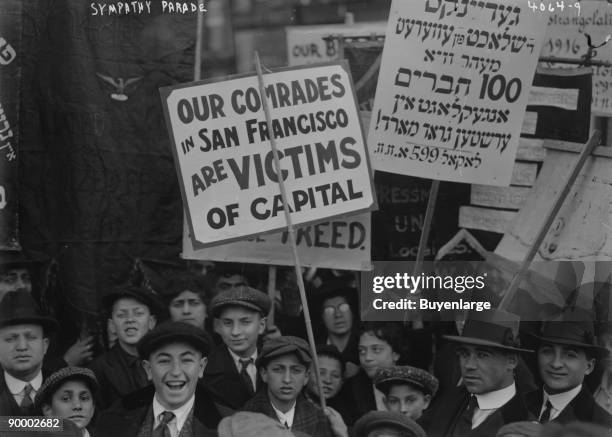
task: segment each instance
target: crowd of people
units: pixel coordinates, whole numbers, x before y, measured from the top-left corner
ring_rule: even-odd
[[[541,322],[527,331],[518,318],[497,311],[469,314],[464,321],[428,323],[420,329],[400,323],[360,322],[357,290],[351,277],[328,278],[309,294],[311,315],[316,334],[320,387],[315,377],[313,352],[306,340],[301,308],[284,309],[282,299],[271,298],[239,270],[217,273],[213,282],[201,273],[187,270],[172,274],[159,291],[149,284],[123,284],[103,295],[101,311],[108,327],[104,335],[106,350],[95,355],[95,340],[92,335],[80,336],[65,350],[55,347],[61,322],[41,310],[39,295],[30,281],[32,266],[22,260],[4,260],[0,266],[0,416],[40,416],[64,418],[63,435],[79,437],[300,436],[360,437],[595,436],[612,435],[612,324],[576,317],[570,310],[561,320]],[[267,322],[274,306],[275,326]]]

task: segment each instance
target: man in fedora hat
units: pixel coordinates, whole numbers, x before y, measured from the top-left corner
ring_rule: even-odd
[[[0,376],[0,416],[21,416],[34,414],[34,398],[43,381],[43,359],[47,351],[49,343],[48,337],[49,333],[57,329],[57,322],[53,319],[42,314],[40,310],[29,293],[22,291],[7,292],[0,303],[0,364],[3,370]]]
[[[216,436],[216,429],[221,419],[221,415],[207,392],[197,381],[202,377],[211,343],[210,338],[202,329],[186,323],[169,321],[161,324],[142,338],[138,345],[138,350],[151,385],[128,395],[101,415],[98,420],[97,435],[117,437],[197,437]]]
[[[543,388],[527,394],[526,399],[528,407],[541,423],[552,421],[563,423],[567,423],[575,420],[600,424],[608,428],[612,428],[612,417],[596,403],[592,395],[583,383],[586,376],[593,372],[596,361],[607,357],[610,353],[607,349],[596,344],[593,324],[590,320],[552,321],[543,323],[539,335],[533,335],[538,340],[537,355],[538,368],[543,384]]]
[[[517,391],[514,374],[518,363],[520,352],[533,352],[521,348],[517,336],[519,325],[519,317],[501,311],[473,312],[469,315],[462,332],[461,336],[444,336],[458,345],[456,349],[462,378],[461,386],[440,397],[432,408],[431,415],[432,419],[428,428],[428,435],[435,436],[462,437],[488,437],[494,435],[504,424],[531,418],[523,399]]]
[[[111,349],[92,362],[89,367],[93,370],[100,384],[99,397],[100,410],[106,408],[119,399],[128,394],[149,384],[137,351],[137,343],[156,325],[157,315],[161,309],[161,305],[153,294],[145,288],[128,285],[120,287],[105,296],[102,301],[109,318],[109,324],[117,335],[117,342]]]

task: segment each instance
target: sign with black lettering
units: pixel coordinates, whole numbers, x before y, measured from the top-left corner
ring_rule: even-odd
[[[300,257],[300,264],[305,267],[327,268],[358,271],[371,269],[371,213],[365,213],[352,216],[348,218],[339,218],[326,222],[303,226],[296,228],[296,241]],[[184,233],[182,258],[195,259],[217,261],[224,261],[276,265],[293,265],[292,253],[287,231],[279,233],[272,233],[209,248],[193,250],[187,232]]]
[[[264,75],[265,96],[260,95],[257,76],[249,75],[216,82],[206,81],[162,88],[161,93],[191,237],[194,249],[232,241],[285,228],[284,208],[288,208],[294,224],[302,225],[339,216],[372,210],[375,206],[369,163],[349,72],[346,62],[335,62],[315,67],[288,68]],[[270,142],[271,134],[276,138],[281,171],[277,174]],[[263,97],[267,99],[270,109],[272,132],[269,132],[262,104]],[[283,205],[278,177],[283,178],[287,193],[287,205]]]
[[[484,2],[429,0],[408,1],[394,0],[391,7],[372,117],[369,128],[368,143],[373,165],[376,170],[442,180],[493,185],[509,185],[529,90],[546,28],[547,14],[534,14],[522,0],[495,0]]]

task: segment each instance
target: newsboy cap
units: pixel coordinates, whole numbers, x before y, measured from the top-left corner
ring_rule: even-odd
[[[0,302],[0,328],[10,326],[25,324],[40,325],[45,333],[54,331],[58,328],[58,324],[55,319],[44,314],[34,300],[30,293],[22,290],[7,292]]]
[[[218,426],[219,437],[293,437],[294,435],[291,431],[277,421],[261,413],[249,412],[238,412],[222,419]]]
[[[55,392],[64,382],[72,380],[80,380],[86,383],[93,395],[98,390],[99,384],[92,370],[80,367],[71,366],[60,369],[45,379],[37,393],[35,399],[35,405],[38,409],[43,404],[48,402]]]
[[[439,385],[438,379],[428,372],[422,369],[410,366],[392,366],[394,367],[379,368],[376,373],[374,379],[375,386],[385,393],[389,387],[395,383],[402,384],[407,384],[418,388],[426,394],[429,394],[433,397],[437,392]]]
[[[267,316],[271,308],[271,301],[268,295],[254,288],[246,286],[239,287],[224,291],[216,295],[212,300],[210,304],[210,310],[213,317],[219,317],[224,307],[231,306],[239,306],[260,312],[264,317]]]
[[[353,433],[354,437],[367,437],[370,432],[380,428],[390,427],[402,431],[402,436],[411,437],[427,437],[425,432],[421,426],[404,414],[385,411],[370,411],[355,422]]]
[[[105,295],[102,299],[103,305],[110,315],[112,312],[114,304],[120,299],[125,298],[130,298],[142,303],[148,307],[150,312],[157,315],[161,313],[163,307],[159,298],[150,291],[142,287],[130,285],[124,285],[116,288]]]
[[[141,359],[148,359],[153,352],[168,344],[175,343],[185,343],[192,346],[206,356],[211,348],[211,340],[207,333],[202,329],[183,322],[173,321],[168,321],[159,325],[149,332],[138,342],[137,347],[138,352]]]
[[[257,359],[257,367],[264,367],[271,360],[277,357],[290,354],[295,354],[302,363],[308,367],[312,360],[312,358],[308,343],[301,338],[292,336],[281,336],[279,337],[270,339],[265,342]]]

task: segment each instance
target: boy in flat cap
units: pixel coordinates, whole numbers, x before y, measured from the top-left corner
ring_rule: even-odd
[[[362,416],[355,424],[353,435],[356,437],[427,437],[424,430],[414,421],[405,415],[398,413],[382,411],[371,411]]]
[[[250,287],[243,286],[224,291],[214,297],[210,304],[210,312],[215,319],[216,331],[221,337],[224,343],[215,348],[211,354],[202,382],[217,402],[232,411],[241,409],[259,388],[261,381],[258,377],[255,362],[258,357],[258,342],[261,335],[266,331],[266,319],[271,307],[271,301],[267,294]]]
[[[583,384],[585,376],[591,373],[595,366],[595,360],[607,357],[610,351],[595,344],[593,323],[589,321],[552,321],[542,323],[540,335],[534,335],[538,340],[537,356],[538,368],[543,384],[542,389],[527,394],[526,399],[528,407],[541,423],[553,421],[565,424],[575,420],[600,424],[608,428],[612,428],[612,417],[596,403],[592,395]]]
[[[3,371],[0,375],[0,416],[18,416],[35,415],[34,399],[43,382],[43,359],[47,351],[49,343],[48,337],[49,333],[57,329],[57,322],[53,319],[42,314],[40,310],[29,293],[22,291],[11,291],[6,293],[0,304],[0,364]]]
[[[203,374],[210,345],[209,336],[201,329],[185,323],[168,321],[162,324],[144,336],[138,345],[138,350],[148,377],[152,384],[125,397],[100,416],[97,422],[97,435],[117,437],[187,437],[216,436],[216,429],[221,419],[219,412],[209,395],[198,383]]]
[[[125,395],[148,385],[147,378],[137,351],[137,344],[156,324],[156,316],[160,307],[158,300],[151,292],[143,288],[131,286],[123,286],[108,294],[103,299],[103,304],[109,315],[109,324],[117,335],[117,341],[114,346],[91,363],[89,367],[94,373],[100,384],[99,397],[99,409],[103,410]]]
[[[533,419],[516,387],[514,374],[519,360],[518,353],[531,351],[521,348],[517,336],[519,325],[519,318],[515,315],[499,311],[471,312],[460,336],[444,336],[458,345],[456,349],[462,378],[462,385],[437,399],[430,412],[432,419],[427,429],[428,435],[435,436],[464,437],[491,437],[506,423]]]
[[[265,387],[257,392],[254,397],[245,404],[243,410],[248,411],[262,413],[276,420],[289,429],[318,437],[329,437],[333,436],[330,423],[324,412],[305,398],[302,392],[308,381],[310,364],[312,360],[308,345],[302,338],[288,336],[282,336],[265,342],[257,361],[257,366]]]
[[[384,393],[384,399],[385,405],[389,411],[403,414],[414,420],[420,419],[424,411],[429,405],[432,399],[436,394],[439,384],[437,379],[427,371],[411,366],[394,366],[394,367],[378,369],[374,381],[375,386]]]

